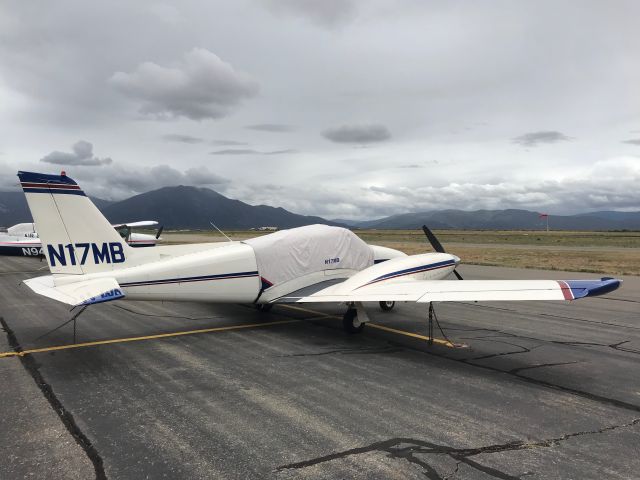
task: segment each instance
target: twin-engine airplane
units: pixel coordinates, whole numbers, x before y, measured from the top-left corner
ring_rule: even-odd
[[[43,257],[42,245],[34,223],[20,223],[8,228],[6,233],[0,233],[0,256],[24,256]],[[132,228],[145,227],[155,227],[159,223],[155,221],[140,221],[123,224],[112,225],[126,242],[133,247],[146,247],[155,246],[159,238],[162,231],[162,227],[159,228],[156,235],[137,233],[131,232]]]
[[[286,230],[243,241],[164,246],[148,249],[132,249],[114,229],[75,182],[70,177],[19,171],[19,177],[43,245],[43,249],[52,275],[33,278],[23,282],[36,293],[73,306],[82,306],[120,299],[190,301],[255,304],[264,310],[277,303],[323,302],[342,303],[348,305],[343,324],[348,333],[361,331],[368,318],[361,302],[380,302],[382,308],[391,308],[396,301],[425,303],[459,301],[536,300],[571,300],[603,294],[617,289],[622,281],[615,279],[554,281],[548,280],[458,281],[444,279],[452,273],[461,278],[455,270],[460,261],[458,257],[447,254],[429,230],[424,229],[437,252],[409,256],[397,250],[367,244],[346,228],[314,225]]]

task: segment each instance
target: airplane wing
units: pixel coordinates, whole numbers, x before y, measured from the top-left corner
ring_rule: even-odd
[[[491,280],[413,280],[375,283],[354,288],[345,288],[348,282],[335,284],[306,295],[291,294],[277,299],[274,303],[351,302],[396,301],[424,303],[432,302],[481,301],[571,300],[608,293],[618,288],[622,280],[607,278],[596,280]]]
[[[61,302],[74,306],[95,304],[118,299],[125,297],[117,281],[113,278],[103,278],[76,282],[64,285],[56,286],[52,275],[28,279],[23,282],[36,293]]]
[[[115,224],[111,225],[115,228],[118,228],[126,226],[133,228],[140,227],[153,227],[158,225],[158,221],[139,221],[137,222],[125,223],[119,224]]]

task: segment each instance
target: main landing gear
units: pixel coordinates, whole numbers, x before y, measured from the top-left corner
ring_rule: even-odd
[[[273,305],[274,304],[267,303],[265,304],[254,304],[255,308],[260,312],[262,312],[264,313],[268,312],[272,309]]]
[[[343,317],[343,327],[345,331],[350,334],[360,333],[364,328],[366,322],[361,322],[358,318],[358,310],[352,306],[349,306]]]
[[[345,331],[350,334],[361,333],[365,325],[369,320],[368,316],[361,302],[353,302],[348,304],[348,308],[343,317],[343,327]],[[384,311],[391,311],[395,305],[395,301],[380,301],[379,304],[380,308]]]

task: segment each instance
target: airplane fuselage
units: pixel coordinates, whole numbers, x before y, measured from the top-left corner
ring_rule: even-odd
[[[264,303],[321,282],[343,280],[351,277],[358,272],[329,261],[327,269],[312,272],[271,288],[268,279],[261,277],[253,248],[241,242],[198,244],[179,246],[160,246],[145,252],[145,259],[135,255],[142,264],[122,269],[83,275],[84,280],[113,277],[119,284],[125,299],[139,300],[198,301],[216,303]],[[440,279],[449,275],[455,266],[449,255],[435,253],[422,255],[411,266],[412,272],[400,272],[388,271],[390,281],[395,275],[405,280],[407,274],[417,279]],[[407,257],[403,252],[383,247],[371,246],[376,264],[397,257]],[[77,274],[56,277],[57,286],[77,282]],[[87,255],[85,260],[90,262],[94,260],[91,255]],[[69,261],[68,251],[64,261]]]

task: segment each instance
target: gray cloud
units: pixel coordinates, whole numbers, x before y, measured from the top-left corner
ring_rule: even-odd
[[[265,124],[259,124],[246,126],[245,128],[252,130],[271,132],[279,133],[282,132],[288,132],[293,131],[293,127],[288,125],[267,123]]]
[[[192,144],[202,143],[204,141],[202,138],[179,134],[166,134],[161,136],[165,141]]]
[[[622,142],[623,143],[635,145],[640,145],[640,139],[630,139]]]
[[[632,94],[640,83],[640,63],[626,60],[640,57],[637,27],[640,2],[624,0],[624,8],[612,8],[608,1],[556,2],[552,10],[542,2],[465,2],[462,10],[458,2],[408,0],[400,2],[354,0],[345,2],[298,0],[250,0],[246,2],[176,2],[165,8],[164,3],[61,0],[54,2],[0,1],[0,122],[2,159],[13,182],[17,169],[59,170],[63,167],[37,161],[54,146],[72,154],[68,139],[89,138],[96,143],[97,154],[114,157],[113,164],[99,167],[112,184],[94,178],[98,167],[65,167],[68,172],[88,175],[83,182],[123,196],[133,190],[117,185],[116,169],[126,166],[125,174],[147,176],[151,167],[164,164],[180,172],[176,178],[186,184],[185,170],[204,166],[233,182],[217,185],[240,199],[280,205],[296,211],[356,218],[428,208],[522,205],[527,196],[551,202],[551,213],[589,209],[597,197],[604,208],[640,208],[627,194],[638,189],[623,181],[617,187],[623,198],[615,198],[615,182],[601,180],[601,171],[584,180],[582,193],[562,180],[563,203],[556,201],[556,183],[544,183],[588,172],[594,164],[640,148],[620,141],[640,138],[640,96]],[[366,144],[330,142],[319,133],[325,128],[357,123],[381,123],[391,130],[393,141]],[[188,62],[182,55],[200,45],[232,64],[230,96],[203,65],[221,66],[207,59]],[[581,140],[531,147],[509,142],[516,135],[554,129]],[[284,148],[300,150],[289,155],[208,156],[208,151],[238,148],[264,152]],[[205,140],[197,145],[166,143],[160,138],[166,133],[184,134]],[[235,88],[237,71],[246,72],[261,85],[258,96],[253,88]],[[189,118],[211,118],[211,108],[215,114],[230,114],[221,121],[193,121]],[[288,128],[245,129],[254,124],[293,125]],[[237,100],[228,107],[210,93],[223,91],[220,95]],[[405,187],[420,194],[409,202],[408,193],[395,190]],[[517,193],[520,186],[536,185],[536,192]],[[282,185],[277,194],[267,184]],[[405,165],[426,165],[422,168],[397,168]],[[137,110],[150,111],[146,120]],[[504,28],[494,28],[498,16]]]
[[[279,150],[263,152],[264,155],[277,155],[290,154],[297,153],[298,151],[294,149],[282,149],[284,150]]]
[[[222,150],[221,150],[210,152],[211,155],[241,155],[257,154],[261,153],[253,149],[224,149]]]
[[[167,165],[157,165],[149,168],[139,168],[131,169],[114,166],[106,169],[98,176],[79,170],[71,175],[74,179],[82,181],[83,189],[91,195],[104,199],[119,200],[144,192],[168,186],[185,185],[207,187],[220,191],[224,191],[230,180],[212,172],[206,167],[194,167],[181,171]]]
[[[532,132],[521,135],[512,139],[513,142],[524,146],[534,147],[540,144],[548,144],[571,140],[571,138],[558,131],[535,131],[537,132]]]
[[[287,149],[271,151],[259,151],[252,149],[225,149],[221,150],[210,152],[211,155],[277,155],[295,153],[298,151],[291,149]]]
[[[151,62],[143,62],[132,73],[118,72],[112,75],[109,82],[113,87],[125,95],[141,103],[140,112],[160,119],[165,118],[186,117],[194,120],[217,119],[228,115],[233,107],[239,104],[241,100],[255,96],[258,91],[258,84],[246,74],[235,70],[230,64],[226,63],[210,51],[196,48],[185,54],[180,62],[173,66],[167,67]]]
[[[262,2],[269,10],[275,14],[286,14],[309,19],[312,22],[321,26],[332,27],[345,23],[355,17],[356,11],[356,3],[352,0],[325,0],[321,1],[313,0],[262,0]]]
[[[248,145],[248,143],[246,142],[237,141],[229,140],[215,140],[211,142],[211,144],[221,146],[241,146]]]
[[[387,127],[377,124],[369,125],[347,125],[339,127],[327,129],[321,133],[328,140],[338,143],[364,143],[362,144],[384,141],[390,139],[391,135]]]
[[[93,155],[93,145],[89,142],[81,140],[72,146],[73,153],[67,152],[53,151],[39,160],[42,162],[59,165],[80,166],[97,166],[108,165],[112,163],[112,159],[108,157],[104,158],[98,158]]]

